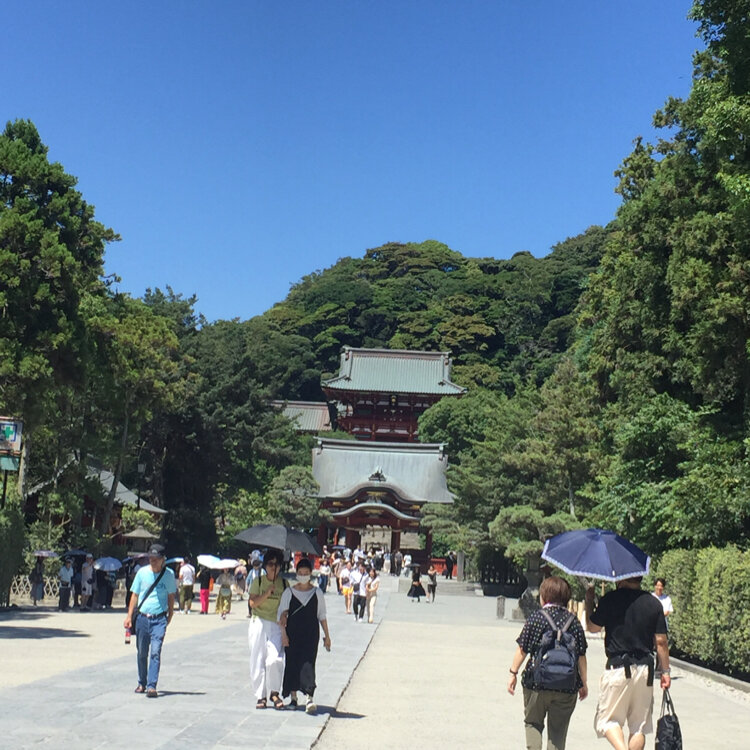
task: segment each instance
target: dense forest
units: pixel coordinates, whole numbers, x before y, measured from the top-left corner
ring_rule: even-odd
[[[521,251],[509,259],[467,258],[437,241],[386,244],[303,277],[275,307],[250,320],[206,322],[197,311],[197,299],[166,288],[150,290],[140,299],[121,293],[103,270],[105,248],[118,234],[100,223],[62,165],[49,162],[41,136],[30,121],[11,121],[0,136],[0,412],[24,418],[24,457],[0,519],[0,588],[31,548],[87,545],[110,552],[114,499],[91,476],[91,466],[103,465],[150,501],[168,510],[164,534],[171,549],[195,553],[227,546],[234,531],[260,519],[284,518],[285,489],[309,482],[310,438],[299,436],[269,402],[274,399],[321,399],[320,379],[334,372],[342,345],[452,351],[455,381],[470,388],[464,399],[441,401],[420,422],[421,439],[448,442],[455,506],[428,509],[426,520],[439,548],[501,549],[517,560],[539,550],[545,534],[585,523],[619,530],[656,556],[671,549],[733,544],[746,549],[750,540],[750,337],[750,41],[746,34],[747,3],[701,0],[692,10],[706,48],[695,55],[693,87],[686,100],[669,99],[653,119],[663,136],[653,145],[638,139],[616,172],[622,203],[611,223],[560,242],[542,259]],[[122,524],[149,523],[146,513],[126,509]],[[314,509],[302,508],[297,518],[314,523]]]

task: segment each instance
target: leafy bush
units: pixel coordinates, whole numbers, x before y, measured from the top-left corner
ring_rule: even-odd
[[[7,606],[9,602],[9,596],[12,579],[17,572],[23,560],[23,552],[25,541],[25,528],[22,514],[19,507],[16,503],[9,501],[6,506],[0,510],[0,606]]]
[[[731,545],[723,548],[708,548],[700,550],[673,550],[665,553],[658,564],[656,574],[666,579],[675,611],[670,617],[670,634],[677,649],[691,657],[735,671],[750,673],[750,621],[747,616],[750,606],[750,551],[742,551]]]

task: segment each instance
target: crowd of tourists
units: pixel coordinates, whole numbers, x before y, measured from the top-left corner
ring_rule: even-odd
[[[96,609],[111,609],[117,580],[116,571],[95,568],[93,554],[80,551],[76,551],[74,555],[66,555],[57,573],[58,590],[57,611],[68,611],[71,607],[82,612],[89,612]],[[45,557],[38,556],[28,577],[31,589],[30,593],[33,606],[37,606],[45,599]]]

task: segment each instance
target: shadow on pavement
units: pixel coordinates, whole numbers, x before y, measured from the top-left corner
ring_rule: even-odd
[[[318,704],[317,709],[317,714],[328,714],[333,719],[358,719],[365,718],[365,715],[350,712],[340,711],[333,707]]]
[[[53,615],[52,611],[47,611],[15,609],[10,609],[0,610],[0,621],[34,620],[51,617]]]
[[[195,691],[179,691],[159,690],[159,697],[180,696],[202,696],[207,694],[205,692]]]
[[[6,627],[0,626],[0,639],[38,639],[62,637],[90,637],[90,634],[75,630],[68,630],[60,628],[34,627]]]

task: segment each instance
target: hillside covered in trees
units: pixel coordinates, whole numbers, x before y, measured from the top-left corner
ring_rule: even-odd
[[[455,381],[470,388],[464,399],[442,401],[424,414],[419,428],[422,439],[448,442],[451,459],[449,482],[458,499],[450,509],[430,509],[426,520],[438,544],[470,550],[494,546],[519,559],[540,548],[543,534],[585,522],[617,529],[655,554],[674,549],[750,542],[750,370],[748,359],[750,307],[750,44],[741,28],[745,4],[702,1],[693,10],[708,48],[696,56],[693,88],[687,100],[670,99],[654,117],[664,136],[653,145],[638,141],[617,172],[622,205],[612,222],[561,242],[543,259],[521,252],[506,260],[466,257],[436,241],[385,244],[302,278],[276,306],[252,320],[204,321],[196,311],[196,300],[167,289],[149,291],[141,300],[116,292],[103,273],[104,248],[118,236],[100,223],[61,165],[51,164],[36,128],[28,121],[9,122],[0,138],[0,411],[24,418],[26,437],[21,475],[0,517],[0,545],[7,569],[21,550],[17,530],[26,528],[26,547],[93,545],[107,552],[114,498],[90,479],[92,456],[168,513],[165,532],[169,544],[185,552],[217,549],[241,526],[279,515],[284,488],[308,482],[309,445],[269,403],[273,399],[320,399],[320,378],[334,371],[342,345],[452,351]]]

